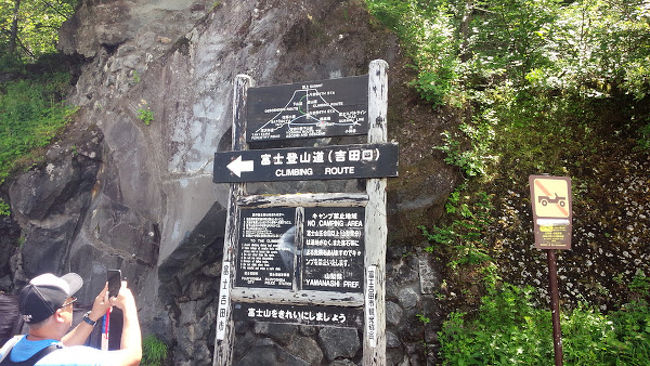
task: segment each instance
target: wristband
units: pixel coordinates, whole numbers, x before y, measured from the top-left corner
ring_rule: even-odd
[[[92,320],[89,316],[91,312],[89,311],[86,313],[85,313],[82,319],[85,322],[90,325],[94,327],[95,326],[97,322]]]

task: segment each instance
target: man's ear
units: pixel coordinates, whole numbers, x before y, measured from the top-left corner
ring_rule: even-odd
[[[58,323],[62,323],[65,322],[65,318],[62,313],[63,313],[64,310],[60,308],[58,309],[57,309],[53,315],[54,320]]]

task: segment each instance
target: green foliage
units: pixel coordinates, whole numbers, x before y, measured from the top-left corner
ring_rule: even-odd
[[[431,321],[431,319],[423,314],[416,314],[416,316],[420,322],[424,325],[429,324]]]
[[[69,85],[69,75],[64,73],[42,75],[31,79],[24,79],[0,84],[0,184],[15,168],[20,160],[29,160],[29,152],[33,149],[46,146],[66,124],[68,117],[75,112],[76,108],[66,106],[60,102]]]
[[[11,211],[10,212],[10,207],[4,200],[0,198],[0,216],[9,216]]]
[[[650,93],[650,25],[647,4],[644,0],[605,0],[568,2],[559,0],[487,0],[471,1],[449,0],[420,1],[416,0],[366,0],[369,9],[376,17],[400,36],[419,76],[411,84],[435,107],[443,104],[472,107],[474,116],[463,122],[457,131],[446,131],[443,136],[444,145],[438,148],[447,154],[447,163],[460,167],[467,177],[491,177],[491,169],[508,153],[511,146],[521,146],[524,154],[518,161],[530,161],[529,156],[538,156],[550,146],[579,146],[586,140],[574,141],[575,136],[581,137],[595,116],[588,115],[601,100],[608,99],[622,107],[620,95],[629,94],[636,103],[642,103]],[[560,170],[562,158],[560,149],[554,149],[547,160],[528,168]],[[648,120],[636,117],[640,148],[647,149],[649,145]],[[558,143],[553,137],[560,137],[564,140]]]
[[[617,88],[640,99],[646,95],[649,87],[648,80],[648,68],[650,64],[650,24],[647,20],[648,15],[647,2],[640,0],[622,0],[614,1],[596,0],[576,2],[563,6],[558,14],[557,21],[553,22],[552,37],[544,44],[546,53],[553,56],[553,62],[541,68],[546,77],[543,82],[570,91],[574,91],[588,97],[607,97]]]
[[[55,46],[58,40],[58,31],[64,21],[72,15],[78,0],[50,0],[46,1],[40,0],[0,0],[0,48],[0,52],[22,61],[34,61],[43,55],[55,52]],[[14,18],[18,21],[14,32],[13,22]]]
[[[132,75],[132,80],[134,84],[136,84],[140,83],[141,79],[141,78],[137,70],[133,70]]]
[[[434,107],[445,105],[461,108],[459,128],[443,132],[443,144],[437,148],[446,154],[446,162],[460,168],[468,182],[451,194],[446,206],[446,215],[436,226],[418,226],[430,244],[425,250],[447,259],[452,272],[448,278],[455,294],[463,294],[462,284],[451,283],[462,267],[462,275],[474,280],[478,269],[483,272],[487,293],[477,311],[470,315],[452,312],[440,335],[442,359],[449,365],[487,364],[549,365],[553,358],[550,313],[533,307],[531,288],[520,289],[507,284],[497,287],[496,267],[489,255],[494,244],[487,241],[494,210],[491,206],[489,193],[504,190],[492,181],[498,177],[500,183],[521,182],[530,174],[540,172],[561,175],[584,170],[585,156],[602,154],[605,134],[611,140],[636,136],[639,149],[650,150],[650,116],[646,107],[650,96],[650,13],[646,0],[597,0],[591,1],[531,0],[365,0],[372,14],[399,36],[417,74],[411,85]],[[574,365],[650,365],[649,311],[645,300],[638,300],[606,315],[585,304],[562,316],[566,363]],[[644,299],[648,297],[650,279],[640,272],[629,283],[630,289]],[[574,194],[588,189],[576,178]],[[577,193],[575,204],[580,206],[582,197]]]
[[[430,232],[426,226],[418,226],[431,245],[424,249],[431,253],[444,248],[451,251],[448,266],[453,269],[457,269],[461,265],[476,265],[491,261],[490,257],[487,253],[488,248],[483,238],[484,232],[492,221],[491,215],[494,208],[491,202],[491,197],[483,192],[470,196],[462,194],[467,190],[467,185],[461,185],[451,194],[445,207],[451,223],[440,227],[434,225]]]
[[[148,126],[152,122],[154,118],[153,113],[149,108],[141,108],[139,109],[138,110],[138,118],[142,121]]]
[[[536,308],[532,303],[532,287],[520,288],[505,283],[501,287],[489,286],[487,295],[483,298],[478,312],[472,317],[463,313],[451,313],[440,333],[441,352],[445,365],[552,365],[553,356],[551,311]],[[563,339],[564,363],[572,365],[650,365],[650,309],[645,301],[638,301],[626,305],[620,310],[604,315],[584,304],[561,316]]]
[[[444,324],[439,336],[443,358],[446,365],[546,365],[552,358],[552,328],[546,312],[534,308],[531,301],[532,288],[520,288],[505,284],[501,288],[489,287],[487,295],[482,299],[480,308],[473,319],[462,313],[452,313]]]
[[[638,270],[637,272],[628,286],[633,291],[637,293],[641,296],[646,298],[650,296],[650,277],[647,277],[642,270]]]
[[[167,359],[168,355],[168,346],[161,340],[154,335],[149,335],[143,339],[142,347],[143,351],[141,365],[146,366],[159,366],[164,365]]]
[[[36,149],[46,146],[64,126],[69,116],[75,112],[76,108],[66,106],[61,102],[69,85],[70,76],[66,73],[53,72],[37,75],[28,72],[29,62],[38,61],[34,68],[54,70],[60,69],[60,65],[52,61],[50,54],[54,53],[60,26],[74,11],[76,0],[0,0],[0,72],[7,81],[0,83],[0,185],[14,169],[36,159],[31,154]],[[9,206],[0,199],[0,215],[9,215]]]
[[[467,177],[473,177],[486,175],[489,165],[496,161],[496,157],[491,154],[496,135],[495,128],[497,121],[493,110],[485,109],[482,114],[476,117],[472,123],[461,123],[459,127],[459,133],[452,134],[448,131],[443,132],[443,137],[444,145],[436,148],[446,153],[445,162],[451,165],[458,166],[464,172]],[[469,148],[462,148],[460,140],[467,140],[469,144]]]
[[[420,92],[421,96],[435,107],[452,101],[447,99],[456,86],[458,63],[456,52],[457,44],[453,35],[454,29],[452,16],[447,10],[447,1],[389,0],[366,0],[370,12],[384,24],[396,31],[406,47],[407,53],[414,62],[414,66],[418,72],[418,77],[410,83]]]

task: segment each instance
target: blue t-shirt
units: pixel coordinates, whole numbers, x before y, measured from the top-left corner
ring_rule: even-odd
[[[37,362],[34,366],[106,366],[115,364],[107,352],[85,346],[73,346],[71,347],[65,347],[50,353]],[[49,340],[29,341],[24,335],[14,346],[9,356],[12,362],[21,362],[26,360],[44,348],[52,344],[63,344],[59,341],[53,340]]]

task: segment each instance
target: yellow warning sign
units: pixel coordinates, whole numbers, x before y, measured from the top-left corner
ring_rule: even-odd
[[[571,191],[571,179],[568,177],[557,177],[542,175],[530,175],[529,180],[533,213],[533,218],[535,242],[535,247],[539,249],[571,249],[572,218]]]
[[[566,177],[530,176],[531,194],[533,203],[534,213],[536,217],[553,218],[569,218],[571,212],[570,201],[571,197],[570,182],[570,178]]]

